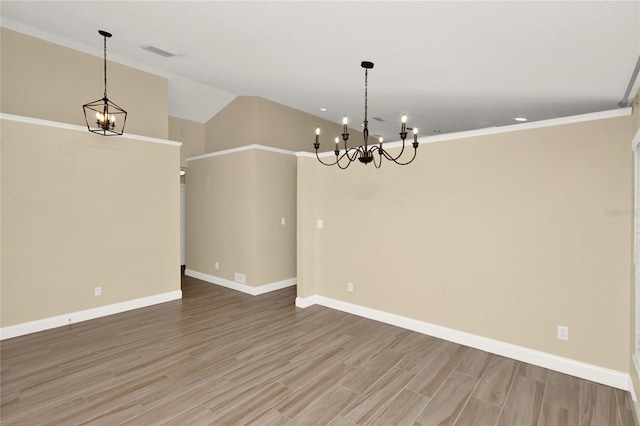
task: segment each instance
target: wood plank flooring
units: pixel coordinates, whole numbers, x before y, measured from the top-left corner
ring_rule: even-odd
[[[184,277],[182,301],[176,301],[12,339],[1,342],[0,417],[2,425],[75,424],[110,425],[191,424],[240,425],[512,425],[634,425],[629,393],[410,331],[317,306],[301,309],[294,307],[295,287],[255,297]]]

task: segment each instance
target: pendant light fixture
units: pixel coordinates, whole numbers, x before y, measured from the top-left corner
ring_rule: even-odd
[[[108,32],[99,29],[98,33],[104,37],[104,97],[95,101],[83,105],[83,109],[86,123],[89,131],[98,134],[105,136],[123,135],[126,122],[127,112],[116,104],[108,99],[107,94],[107,62],[106,58],[107,52],[107,39],[113,35]]]
[[[412,162],[416,158],[418,143],[417,137],[418,131],[417,127],[411,128],[406,126],[407,116],[402,114],[401,123],[401,131],[399,134],[402,141],[402,146],[400,152],[395,156],[391,155],[383,147],[383,137],[379,138],[378,144],[368,145],[368,139],[369,132],[368,127],[368,70],[374,68],[374,63],[367,61],[363,61],[360,66],[365,69],[365,103],[363,129],[364,144],[355,148],[348,148],[347,142],[349,137],[348,128],[348,120],[346,116],[343,119],[343,129],[342,138],[344,141],[344,152],[340,155],[339,137],[335,137],[335,161],[328,163],[321,160],[318,154],[320,145],[319,140],[320,128],[316,128],[316,134],[314,146],[317,159],[323,164],[327,166],[337,165],[340,169],[346,169],[353,161],[357,160],[364,164],[372,162],[376,168],[380,168],[383,157],[399,165],[406,165]],[[405,149],[405,140],[407,136],[407,130],[412,130],[413,134],[413,141],[412,145],[414,149],[413,155],[410,160],[404,162],[399,160],[403,154]]]

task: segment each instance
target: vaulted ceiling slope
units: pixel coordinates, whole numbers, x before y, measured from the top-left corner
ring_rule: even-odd
[[[410,125],[419,126],[423,135],[514,124],[514,117],[525,117],[531,121],[618,108],[640,55],[640,1],[518,1],[502,2],[480,1],[303,1],[162,1],[97,2],[93,1],[1,1],[2,25],[100,56],[102,45],[96,30],[103,29],[115,34],[109,42],[110,58],[169,77],[170,114],[204,123],[236,95],[259,96],[339,123],[345,113],[354,124],[362,121],[364,110],[364,75],[359,63],[364,59],[376,63],[369,75],[369,116],[371,133],[384,135],[386,140],[396,140],[400,115],[407,112]],[[174,54],[165,58],[141,48],[150,45]],[[636,80],[630,97],[639,89]]]

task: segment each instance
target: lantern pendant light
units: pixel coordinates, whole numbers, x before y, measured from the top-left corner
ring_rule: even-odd
[[[106,45],[107,39],[113,35],[103,30],[98,30],[99,34],[104,37],[104,94],[103,98],[97,100],[83,105],[83,109],[88,131],[105,136],[123,135],[126,122],[127,112],[116,104],[108,99],[107,94],[107,59],[106,61],[107,49]]]

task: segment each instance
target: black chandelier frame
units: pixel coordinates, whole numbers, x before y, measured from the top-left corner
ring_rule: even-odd
[[[344,142],[344,152],[340,156],[339,142],[339,138],[336,136],[335,161],[328,163],[323,161],[320,157],[318,151],[320,147],[319,136],[320,132],[320,128],[316,128],[316,139],[314,145],[316,157],[320,163],[326,166],[332,166],[336,165],[341,169],[347,169],[351,163],[357,160],[364,164],[373,163],[376,168],[380,168],[382,164],[382,159],[384,158],[398,165],[407,165],[414,161],[417,155],[417,150],[419,143],[417,139],[418,127],[411,128],[406,126],[406,115],[402,116],[401,130],[399,133],[402,143],[401,149],[398,155],[394,156],[384,149],[382,138],[379,139],[379,143],[369,146],[368,139],[369,135],[368,124],[368,70],[374,68],[374,63],[367,61],[363,61],[360,66],[365,69],[365,96],[364,127],[363,131],[364,145],[356,147],[348,148],[348,141],[349,137],[347,116],[343,120],[343,129],[342,138]],[[399,161],[405,150],[405,141],[408,134],[407,130],[413,130],[413,156],[407,161]]]
[[[103,136],[115,136],[122,135],[126,124],[127,112],[122,108],[112,101],[108,99],[107,92],[107,38],[113,37],[111,33],[99,29],[98,33],[104,37],[104,96],[100,99],[88,103],[83,105],[83,109],[86,123],[89,131]],[[94,127],[90,124],[90,120],[96,126]],[[122,123],[121,127],[116,123]],[[95,122],[93,122],[94,118],[95,115]]]

